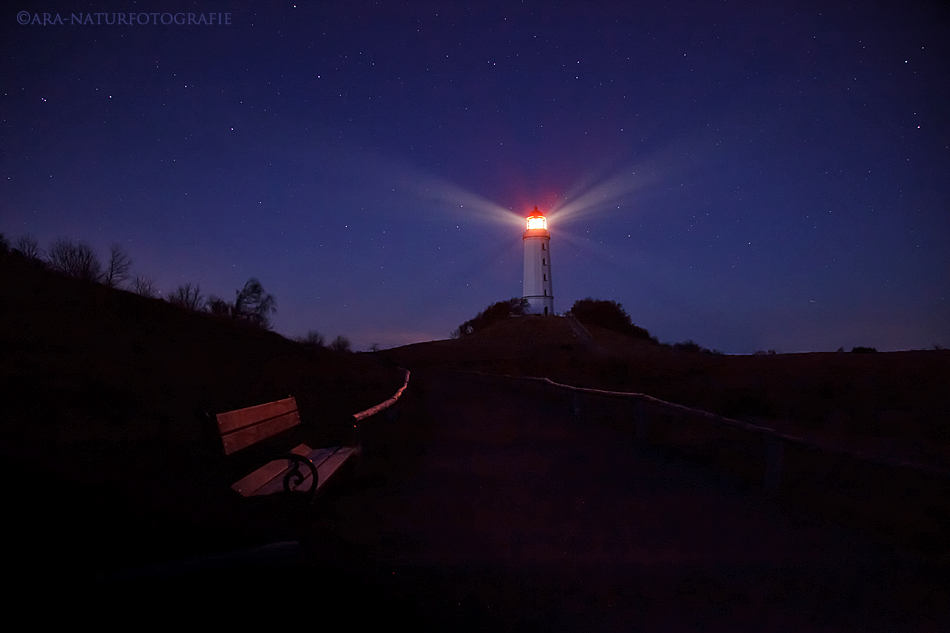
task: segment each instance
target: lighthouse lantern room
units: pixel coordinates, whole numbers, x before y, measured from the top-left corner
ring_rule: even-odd
[[[553,315],[553,294],[551,276],[550,235],[544,214],[535,207],[534,211],[527,217],[527,228],[523,235],[524,255],[523,297],[528,300],[528,312],[534,314]]]

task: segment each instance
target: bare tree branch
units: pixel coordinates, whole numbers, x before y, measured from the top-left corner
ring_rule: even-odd
[[[196,283],[193,287],[189,282],[183,286],[179,286],[168,298],[169,303],[196,311],[200,310],[202,306],[202,297],[200,293],[200,286]]]
[[[110,260],[106,272],[103,277],[103,283],[110,288],[114,288],[119,287],[121,283],[128,279],[128,275],[132,261],[119,244],[112,244],[110,251]]]
[[[102,266],[97,256],[90,246],[84,242],[72,243],[60,237],[52,246],[48,254],[48,261],[51,267],[57,271],[72,277],[89,281],[100,281],[102,277]]]
[[[39,261],[41,258],[41,253],[39,248],[37,239],[33,236],[29,234],[19,237],[15,244],[14,250],[24,257],[25,259],[33,261]]]
[[[156,294],[153,281],[143,276],[135,276],[131,283],[131,291],[142,296],[150,298],[154,298]]]

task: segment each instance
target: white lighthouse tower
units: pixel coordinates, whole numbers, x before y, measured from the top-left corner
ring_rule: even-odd
[[[535,207],[534,211],[527,217],[527,229],[523,234],[524,257],[523,297],[528,300],[528,312],[533,314],[554,315],[551,272],[550,236],[544,214]]]

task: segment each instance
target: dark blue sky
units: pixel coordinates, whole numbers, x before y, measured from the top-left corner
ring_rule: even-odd
[[[521,295],[523,219],[534,205],[550,213],[555,310],[588,296],[621,302],[635,322],[668,343],[689,339],[726,352],[831,350],[865,345],[888,351],[950,344],[950,20],[942,2],[772,3],[707,2],[521,3],[274,2],[48,2],[11,5],[0,17],[0,231],[12,239],[32,233],[44,248],[59,236],[90,242],[104,259],[112,242],[122,243],[134,261],[133,272],[152,278],[165,294],[187,281],[228,300],[253,275],[277,298],[276,330],[290,337],[314,328],[329,337],[344,333],[360,349],[441,338],[492,302]],[[71,13],[230,12],[230,25],[173,25],[70,24]],[[60,14],[64,24],[18,24],[19,12]]]

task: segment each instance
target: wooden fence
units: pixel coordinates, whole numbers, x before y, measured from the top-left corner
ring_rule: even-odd
[[[549,406],[569,406],[577,420],[598,421],[631,432],[639,443],[672,448],[717,468],[724,469],[760,486],[770,495],[780,494],[796,499],[796,504],[810,507],[863,527],[871,526],[873,532],[929,552],[935,559],[950,562],[950,548],[946,548],[946,536],[950,528],[950,471],[946,467],[786,433],[770,427],[733,419],[654,398],[646,394],[599,390],[558,383],[546,378],[503,376],[493,377],[537,385]]]

